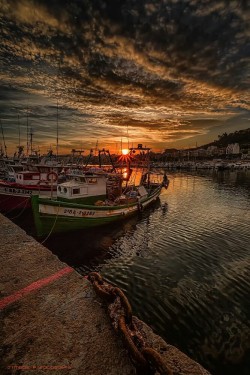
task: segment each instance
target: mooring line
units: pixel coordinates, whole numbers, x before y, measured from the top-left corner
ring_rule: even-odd
[[[8,219],[13,220],[21,216],[26,209],[30,198],[31,197],[27,198],[25,202],[25,206],[23,208],[20,213],[15,216],[11,218]],[[11,212],[10,210],[9,212]]]
[[[44,244],[48,239],[52,233],[53,231],[58,218],[59,208],[61,207],[60,203],[57,209],[57,212],[55,220],[48,235],[47,236],[41,243],[42,244]]]

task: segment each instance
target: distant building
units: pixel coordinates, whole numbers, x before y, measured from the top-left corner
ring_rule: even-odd
[[[226,147],[221,147],[219,148],[218,149],[218,155],[220,155],[221,156],[226,154]]]
[[[169,148],[171,149],[165,149],[164,153],[163,154],[164,158],[167,159],[165,158],[173,159],[178,157],[179,155],[179,153],[180,151],[174,148]]]
[[[192,155],[195,157],[206,157],[207,155],[207,150],[202,148],[200,148],[192,150]]]
[[[250,159],[250,143],[245,143],[247,144],[241,144],[240,149],[240,151],[242,155],[242,157],[241,155],[242,159]]]
[[[208,154],[211,155],[217,155],[218,153],[218,148],[219,147],[215,146],[211,145],[213,146],[209,146],[207,149]]]
[[[226,149],[226,154],[239,154],[240,152],[240,147],[238,143],[233,143],[235,144],[228,144],[227,148]]]
[[[178,153],[178,150],[174,148],[169,148],[171,149],[165,149],[164,153],[170,155]]]

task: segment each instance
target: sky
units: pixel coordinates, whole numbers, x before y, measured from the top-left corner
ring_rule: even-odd
[[[250,127],[249,69],[250,43],[250,15],[247,1],[221,0],[20,0],[0,0],[0,116],[1,122],[0,145],[4,145],[3,136],[9,155],[15,151],[20,142],[27,149],[27,134],[33,133],[33,147],[45,154],[50,148],[55,152],[58,138],[58,154],[70,153],[71,149],[84,150],[86,154],[97,145],[118,152],[121,146],[143,144],[158,152],[167,148],[186,148],[214,141],[219,135]]]

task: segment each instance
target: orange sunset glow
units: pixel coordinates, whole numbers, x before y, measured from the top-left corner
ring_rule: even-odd
[[[249,128],[249,107],[247,45],[249,25],[243,2],[205,1],[195,0],[188,2],[178,0],[164,1],[111,1],[99,0],[94,2],[31,0],[1,0],[0,15],[1,19],[0,102],[2,127],[8,154],[13,154],[20,142],[26,150],[28,137],[33,134],[33,148],[42,153],[56,149],[57,137],[59,141],[58,153],[64,154],[76,149],[84,150],[86,155],[97,144],[114,152],[121,152],[120,142],[121,138],[135,144],[143,143],[157,152],[171,147],[186,148],[211,142],[221,133]],[[0,143],[4,146],[2,137]]]

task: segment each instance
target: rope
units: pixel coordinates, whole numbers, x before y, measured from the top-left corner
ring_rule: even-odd
[[[49,233],[45,239],[40,243],[43,244],[48,240],[48,239],[51,235],[52,233],[58,218],[58,214],[60,206],[59,204],[57,211],[57,214],[55,220],[51,229]]]
[[[22,201],[20,202],[16,205],[10,210],[5,213],[8,214],[16,209],[22,204],[24,203]],[[26,200],[25,209],[30,198],[29,196]],[[9,199],[13,198],[11,196],[7,199],[5,200],[7,201]]]
[[[25,205],[19,214],[11,218],[8,219],[12,220],[15,219],[21,216],[25,210],[26,210],[27,206],[28,203],[30,198],[27,198],[25,204]],[[10,212],[13,210],[9,211]]]

